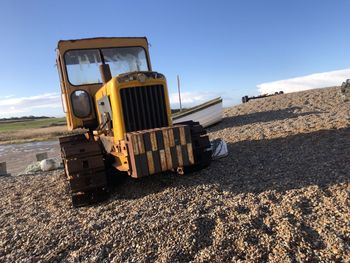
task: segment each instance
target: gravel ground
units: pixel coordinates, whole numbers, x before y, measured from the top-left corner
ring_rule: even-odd
[[[0,178],[0,262],[65,261],[104,262],[237,262],[241,261],[254,262],[350,262],[350,161],[350,102],[341,102],[338,88],[330,88],[283,95],[252,101],[225,110],[225,118],[222,123],[209,129],[211,139],[220,137],[228,141],[229,157],[213,162],[208,169],[184,177],[171,174],[159,175],[138,180],[123,179],[110,200],[98,206],[72,209],[68,194],[68,186],[64,179],[62,170],[32,175]]]

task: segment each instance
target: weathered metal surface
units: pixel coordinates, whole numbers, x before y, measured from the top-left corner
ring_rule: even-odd
[[[96,143],[84,142],[79,142],[81,143],[76,143],[68,145],[62,149],[65,158],[79,157],[86,156],[91,156],[99,154],[101,154],[101,150],[100,146]]]
[[[93,170],[104,170],[105,166],[104,161],[101,155],[97,155],[95,156],[78,158],[72,159],[68,159],[66,162],[66,166],[68,171],[73,174],[82,173]]]
[[[189,165],[188,167],[192,167],[191,171],[192,170],[198,170],[205,167],[209,165],[211,161],[211,147],[210,142],[208,136],[202,126],[197,122],[187,121],[180,124],[184,125],[188,125],[190,127],[189,131],[185,130],[185,136],[191,137],[191,145],[187,147],[187,152],[190,153],[188,157]],[[183,146],[184,148],[187,146]]]
[[[124,123],[126,132],[130,132],[143,130],[150,129],[158,127],[165,127],[169,125],[166,104],[166,98],[165,93],[164,86],[160,85],[148,85],[150,86],[133,87],[125,88],[120,90],[120,95],[123,112]]]
[[[77,134],[75,135],[60,137],[59,140],[60,145],[62,145],[66,143],[71,143],[85,141],[87,140],[85,134]]]
[[[86,137],[81,135],[79,136],[74,136],[64,137],[59,139],[61,146],[62,157],[64,164],[66,173],[70,186],[72,200],[73,206],[81,206],[95,203],[106,199],[109,193],[103,155],[99,143],[92,140],[88,141]]]
[[[101,188],[105,187],[107,183],[106,176],[104,170],[99,172],[90,173],[90,175],[85,174],[83,175],[79,174],[72,176],[69,180],[72,193],[79,192],[96,189],[97,188]]]
[[[167,170],[171,170],[173,166],[171,155],[170,148],[169,136],[167,130],[163,128],[162,133],[164,143],[164,147],[166,162],[167,166]]]
[[[111,153],[113,149],[114,145],[114,143],[113,136],[106,136],[102,134],[98,136],[100,137],[99,138],[103,145],[104,149],[107,153]]]
[[[177,170],[177,168],[190,165],[194,163],[194,159],[190,133],[190,127],[185,125],[179,125],[181,126],[159,128],[127,133],[125,139],[128,146],[130,167],[128,172],[133,177],[140,177],[154,174],[170,170]]]

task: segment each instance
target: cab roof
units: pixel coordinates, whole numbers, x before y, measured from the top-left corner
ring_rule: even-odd
[[[148,42],[146,37],[97,37],[93,38],[84,38],[80,39],[62,40],[58,41],[57,48],[60,52],[60,53],[64,53],[66,50],[75,49],[98,48],[114,47],[137,46],[141,46],[148,50]]]

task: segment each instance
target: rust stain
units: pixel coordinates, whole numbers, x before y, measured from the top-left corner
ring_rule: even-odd
[[[194,164],[194,159],[193,152],[192,143],[188,143],[187,146],[188,156],[190,164]]]
[[[183,165],[183,159],[181,145],[176,145],[176,150],[179,166],[182,167]]]
[[[154,162],[153,158],[152,151],[147,151],[146,153],[147,157],[148,167],[149,174],[154,174],[155,172]]]
[[[185,127],[181,126],[180,128],[179,126],[180,135],[180,139],[181,145],[186,145],[185,129]]]

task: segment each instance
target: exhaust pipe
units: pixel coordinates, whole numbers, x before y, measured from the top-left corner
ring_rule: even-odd
[[[99,65],[99,68],[103,84],[106,84],[112,77],[110,68],[108,64],[103,64]]]

